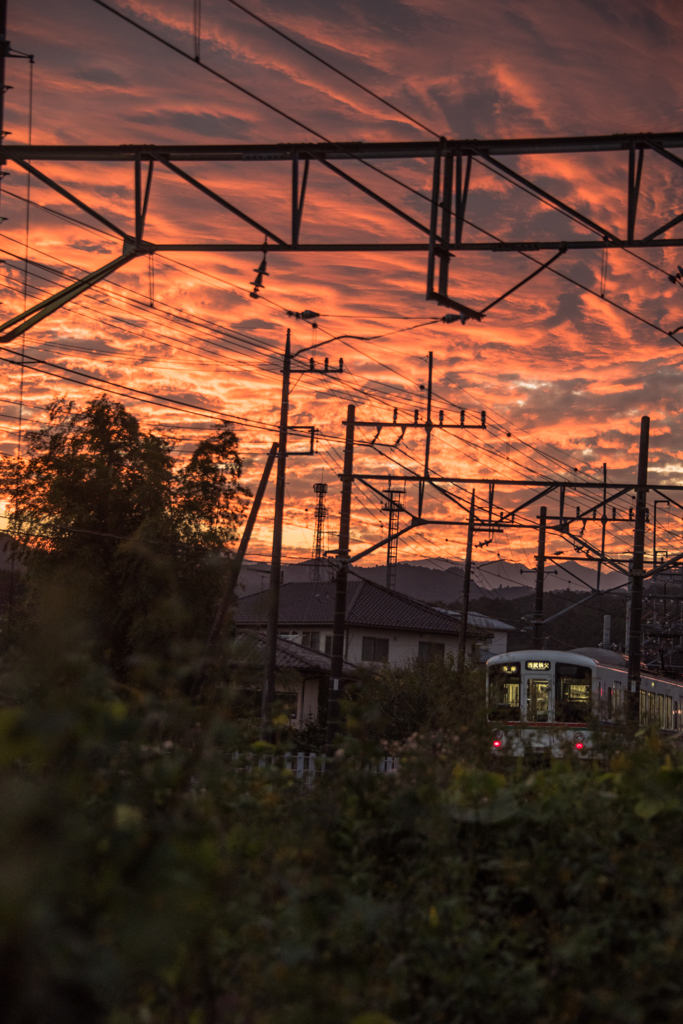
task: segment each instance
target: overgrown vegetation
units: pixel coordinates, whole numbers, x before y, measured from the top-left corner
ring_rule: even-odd
[[[143,429],[126,407],[103,396],[80,408],[62,399],[49,406],[47,426],[26,434],[26,455],[5,459],[0,468],[0,490],[9,507],[9,533],[19,541],[17,556],[26,567],[20,600],[13,600],[3,633],[10,641],[19,637],[39,639],[43,623],[54,619],[54,605],[67,590],[70,604],[63,614],[86,630],[94,653],[129,685],[149,686],[153,683],[146,670],[149,660],[177,656],[178,645],[205,641],[225,570],[225,552],[243,515],[245,489],[240,485],[241,467],[237,438],[229,425],[222,424],[181,463],[174,455],[175,437]]]
[[[400,772],[387,776],[370,771],[380,754],[369,695],[341,743],[333,765],[309,787],[279,766],[257,767],[264,745],[255,744],[252,771],[238,770],[231,753],[244,745],[225,704],[199,708],[177,700],[120,701],[106,673],[72,645],[50,661],[50,678],[30,700],[2,712],[0,787],[0,913],[2,977],[0,1011],[7,1022],[237,1022],[241,1024],[379,1024],[383,1022],[642,1022],[678,1021],[682,1006],[683,763],[651,737],[606,764],[558,763],[544,771],[490,764],[484,754],[424,731],[402,743]],[[385,701],[392,684],[386,676],[381,685]]]
[[[183,682],[194,670],[199,623],[191,603],[206,562],[188,562],[158,525],[159,557],[170,585],[149,586],[138,606],[141,615],[166,622],[171,594],[179,609],[163,636],[124,632],[125,645],[112,654],[102,608],[115,612],[125,586],[91,608],[64,568],[78,563],[81,551],[66,528],[78,519],[55,519],[54,536],[29,562],[24,626],[0,665],[0,1020],[9,1024],[658,1024],[679,1021],[683,1012],[683,756],[656,736],[615,735],[599,759],[566,760],[533,772],[528,764],[493,759],[482,714],[480,671],[459,678],[451,666],[415,666],[363,677],[345,701],[343,733],[326,771],[310,785],[285,770],[279,756],[294,745],[284,733],[278,749],[253,741],[248,722],[236,719],[229,679],[190,701]],[[118,541],[104,554],[86,537],[83,555],[93,590],[101,596],[128,541]],[[376,763],[388,751],[400,756],[400,771],[386,776]],[[146,530],[153,516],[129,521],[129,530]],[[86,519],[89,530],[105,532],[101,518]]]

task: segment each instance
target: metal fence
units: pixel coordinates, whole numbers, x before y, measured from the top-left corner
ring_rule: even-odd
[[[302,779],[310,784],[317,774],[325,773],[328,760],[325,754],[299,752],[276,755],[235,751],[231,756],[237,770],[249,772],[255,768],[274,767],[282,768],[287,771],[291,771],[296,778]],[[399,770],[399,757],[386,756],[376,764],[365,769],[375,774],[394,773]]]

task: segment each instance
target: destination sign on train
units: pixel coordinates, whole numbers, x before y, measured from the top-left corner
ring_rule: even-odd
[[[550,661],[526,661],[526,669],[534,671],[550,671]]]
[[[520,668],[519,663],[514,663],[510,664],[503,664],[501,667],[503,674],[515,675],[519,675]]]

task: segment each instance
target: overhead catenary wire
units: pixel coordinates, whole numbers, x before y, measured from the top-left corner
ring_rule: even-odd
[[[270,22],[235,0],[227,0],[233,5],[311,57],[339,75],[421,129],[439,139],[442,135],[421,122],[369,88],[353,77],[347,74],[285,33]]]

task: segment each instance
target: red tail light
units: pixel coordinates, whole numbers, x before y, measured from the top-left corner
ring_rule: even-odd
[[[502,744],[500,739],[494,739],[492,745],[495,748],[500,748]]]
[[[582,750],[584,748],[584,744],[581,742],[576,742],[575,744],[575,748],[578,750]]]

